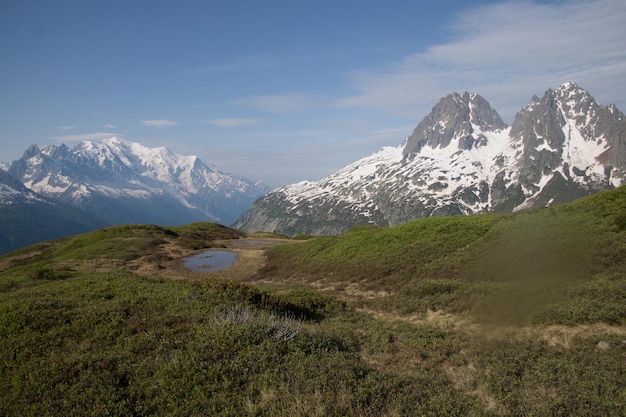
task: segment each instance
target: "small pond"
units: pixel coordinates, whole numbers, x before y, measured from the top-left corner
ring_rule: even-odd
[[[235,252],[220,250],[209,250],[188,258],[183,258],[184,264],[185,266],[195,272],[212,272],[225,269],[231,266],[235,263],[237,255]]]

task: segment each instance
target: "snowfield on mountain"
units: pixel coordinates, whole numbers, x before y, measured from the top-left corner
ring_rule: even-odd
[[[35,145],[31,146],[20,159],[11,163],[8,172],[30,189],[40,194],[80,208],[111,224],[130,223],[182,224],[197,221],[214,221],[226,224],[233,223],[255,200],[270,189],[260,182],[222,172],[204,162],[196,156],[179,155],[164,147],[151,148],[113,136],[100,142],[83,141],[71,149],[65,145],[49,145],[42,149]]]
[[[507,126],[485,99],[474,93],[454,93],[442,98],[401,145],[388,147],[361,159],[318,181],[305,181],[276,189],[259,199],[235,222],[234,227],[246,231],[269,231],[287,234],[338,234],[358,224],[392,226],[423,217],[494,212],[508,212],[566,202],[623,184],[626,165],[626,119],[614,105],[603,107],[586,91],[571,81],[547,91],[541,99],[536,96],[516,115],[512,126]]]

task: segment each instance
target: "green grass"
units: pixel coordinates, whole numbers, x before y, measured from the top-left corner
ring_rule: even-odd
[[[29,286],[0,294],[0,383],[0,415],[121,415],[270,415],[475,415],[621,415],[624,409],[623,373],[626,369],[626,347],[621,338],[609,335],[572,339],[567,348],[531,338],[492,337],[469,338],[453,331],[424,325],[376,320],[341,305],[327,297],[323,303],[315,293],[297,291],[270,294],[244,284],[213,282],[189,284],[124,274],[82,274],[60,281],[35,281]],[[314,319],[300,314],[297,306],[313,305]],[[596,349],[599,339],[610,343],[607,352]]]
[[[400,287],[410,280],[423,277],[435,278],[448,276],[458,270],[465,258],[464,251],[467,246],[481,237],[496,223],[502,221],[503,216],[474,216],[467,217],[430,218],[388,229],[362,226],[353,229],[342,235],[330,237],[320,237],[301,244],[272,248],[269,252],[270,261],[263,272],[288,278],[296,275],[318,279],[328,277],[338,280],[362,283],[371,288],[383,287],[392,289]]]
[[[623,325],[626,315],[626,281],[623,274],[626,269],[626,187],[599,194],[572,204],[507,215],[485,215],[422,219],[393,228],[358,227],[340,236],[317,238],[301,244],[276,247],[268,251],[268,261],[259,277],[306,282],[314,286],[321,283],[340,290],[356,285],[362,292],[377,291],[392,296],[363,301],[365,306],[390,310],[406,314],[443,309],[454,313],[470,311],[476,319],[503,324],[543,323],[548,324],[568,324],[602,322]]]
[[[626,188],[621,188],[566,205],[517,214],[423,219],[393,228],[358,227],[341,236],[316,238],[268,249],[266,267],[246,283],[225,279],[146,276],[127,268],[136,258],[148,259],[163,241],[175,241],[189,250],[216,246],[240,232],[205,222],[181,227],[119,226],[41,244],[1,257],[0,286],[0,415],[13,416],[205,416],[405,416],[422,415],[493,416],[498,415],[617,416],[626,415],[626,309]],[[91,270],[84,265],[111,265],[106,272]],[[428,311],[439,313],[430,321]]]
[[[380,372],[360,358],[360,347],[351,329],[320,324],[320,320],[332,320],[345,309],[340,302],[302,291],[272,295],[242,284],[209,281],[203,284],[183,284],[163,279],[142,278],[129,273],[115,274],[79,274],[61,281],[38,280],[18,289],[0,294],[0,373],[1,377],[0,414],[5,415],[308,415],[382,415],[396,408],[423,410],[433,407],[441,412],[472,407],[473,400],[445,387],[445,379],[429,369],[428,384],[438,384],[438,391],[423,392],[422,381],[409,376],[397,377]],[[424,406],[413,402],[423,396],[427,397]]]
[[[24,266],[27,270],[40,269],[71,269],[86,262],[92,267],[116,268],[125,269],[130,261],[144,257],[153,264],[163,260],[157,254],[157,247],[169,241],[174,241],[182,247],[194,250],[209,248],[223,247],[219,240],[244,237],[245,233],[214,223],[200,222],[182,226],[163,227],[154,225],[124,225],[112,226],[90,232],[56,240],[39,243],[0,257],[0,263],[4,260],[12,267]]]

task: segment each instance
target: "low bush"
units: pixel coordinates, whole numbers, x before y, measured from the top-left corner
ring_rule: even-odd
[[[206,244],[237,236],[237,232],[218,225],[201,223],[173,228],[126,225],[46,243],[0,258],[4,269],[0,273],[0,415],[119,416],[162,415],[270,416],[489,415],[625,416],[626,393],[622,377],[626,374],[626,278],[626,234],[622,223],[626,205],[626,187],[568,205],[510,215],[425,219],[394,228],[358,227],[341,236],[321,237],[269,249],[267,265],[256,278],[272,283],[272,287],[219,279],[187,280],[183,277],[146,277],[127,271],[125,260],[154,255],[154,246],[173,239]],[[90,272],[89,263],[110,265],[109,272]]]

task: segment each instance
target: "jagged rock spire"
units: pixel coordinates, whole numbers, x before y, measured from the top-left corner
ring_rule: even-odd
[[[470,149],[474,144],[484,140],[483,132],[506,128],[505,124],[497,113],[484,98],[477,94],[466,92],[462,94],[453,93],[443,97],[431,111],[414,130],[408,140],[403,153],[405,157],[419,153],[423,146],[428,146],[432,148],[446,147],[453,141],[458,141],[457,146],[461,149]]]

